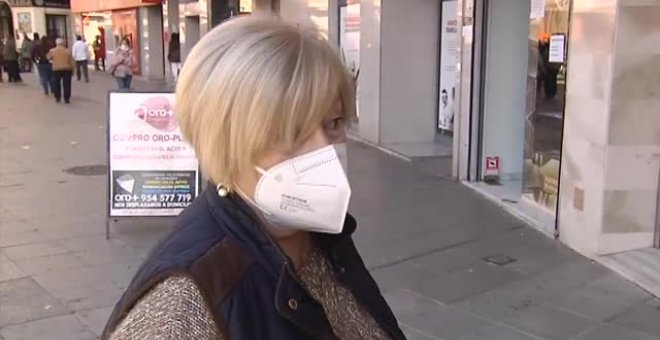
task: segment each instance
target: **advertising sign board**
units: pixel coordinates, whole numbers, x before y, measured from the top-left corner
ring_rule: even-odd
[[[112,92],[109,96],[108,144],[109,154],[109,217],[134,216],[176,216],[193,201],[199,191],[199,174],[198,163],[193,150],[186,142],[181,134],[173,109],[174,93],[160,93]]]

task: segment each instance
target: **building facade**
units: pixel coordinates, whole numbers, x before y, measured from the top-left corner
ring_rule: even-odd
[[[0,0],[0,36],[4,37],[11,33],[16,39],[18,47],[22,44],[24,33],[32,40],[33,33],[39,33],[40,36],[47,35],[54,38],[64,38],[67,43],[72,42],[73,22],[73,18],[71,14],[69,0]]]
[[[101,1],[71,0],[71,9],[75,16],[76,34],[82,35],[89,44],[98,36],[103,40],[107,59],[112,60],[115,51],[119,46],[121,40],[125,38],[129,40],[138,60],[134,68],[134,74],[151,79],[163,79],[165,69],[164,54],[162,6],[162,0],[123,0]]]
[[[366,0],[306,1],[280,0],[279,15],[286,20],[317,25],[340,48],[349,68],[357,74],[359,116],[354,134],[362,140],[407,158],[432,157],[451,159],[453,177],[497,202],[541,231],[589,257],[600,260],[660,295],[660,266],[649,265],[660,258],[660,198],[660,115],[656,114],[660,99],[660,70],[657,46],[660,28],[660,3],[640,0],[549,0],[545,1],[497,0]]]
[[[150,79],[173,79],[167,58],[169,43],[173,33],[178,33],[181,46],[181,56],[184,60],[190,50],[209,29],[226,19],[236,15],[251,13],[255,8],[270,11],[277,10],[270,0],[262,0],[255,3],[251,0],[120,0],[99,1],[71,0],[72,13],[75,13],[76,33],[84,35],[87,41],[93,41],[96,36],[101,36],[105,43],[107,56],[110,60],[122,37],[129,38],[138,57],[138,62],[134,70],[135,74]]]

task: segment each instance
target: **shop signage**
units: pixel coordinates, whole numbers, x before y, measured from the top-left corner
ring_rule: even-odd
[[[340,8],[340,45],[342,54],[349,69],[354,75],[359,68],[360,44],[360,3],[355,3]]]
[[[565,35],[561,34],[556,34],[551,36],[549,46],[549,63],[565,63]]]
[[[442,4],[442,18],[440,50],[440,67],[438,120],[437,124],[438,130],[453,131],[455,109],[456,93],[455,82],[456,84],[456,76],[459,60],[459,52],[460,37],[463,32],[459,30],[457,18],[457,1],[444,1]]]
[[[499,176],[500,166],[500,158],[497,156],[489,156],[491,157],[486,157],[486,166],[485,177],[497,177]]]
[[[546,2],[545,0],[530,0],[531,2],[530,19],[535,19],[542,18],[545,16],[545,12]]]
[[[8,4],[12,7],[41,7],[62,8],[70,8],[70,0],[7,0]]]
[[[109,217],[134,216],[176,216],[193,201],[198,194],[199,188],[199,177],[198,162],[192,149],[184,140],[179,129],[173,109],[174,93],[139,93],[111,92],[109,96],[108,142],[109,150]]]

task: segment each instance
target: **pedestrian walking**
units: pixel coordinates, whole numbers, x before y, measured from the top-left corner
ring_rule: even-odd
[[[178,79],[181,68],[181,57],[180,44],[179,33],[174,32],[176,33],[172,33],[169,43],[168,49],[168,53],[167,57],[170,64],[171,70],[173,76],[175,81],[179,80]]]
[[[23,34],[23,41],[21,45],[20,52],[20,68],[21,72],[32,72],[32,51],[34,46],[33,41],[29,38],[27,34]]]
[[[345,169],[346,122],[355,116],[355,97],[351,77],[334,50],[318,30],[290,25],[275,19],[260,17],[240,17],[225,22],[207,33],[190,53],[177,85],[175,110],[182,133],[194,148],[203,172],[210,177],[208,189],[183,212],[167,236],[152,250],[111,314],[102,339],[278,339],[405,339],[391,310],[363,262],[352,240],[357,221],[347,213],[351,192]]]
[[[84,77],[85,82],[89,82],[88,66],[89,54],[89,48],[88,44],[84,41],[81,35],[77,35],[76,40],[72,48],[72,53],[75,60],[76,66],[76,76],[78,81],[81,81],[81,78]]]
[[[5,69],[5,65],[3,55],[5,38],[0,38],[0,83],[4,82],[3,77],[3,70]]]
[[[71,81],[75,65],[75,61],[70,51],[65,46],[65,41],[61,38],[56,38],[56,46],[48,52],[47,57],[52,62],[53,78],[53,92],[56,102],[60,102],[63,95],[65,103],[69,103],[71,95]]]
[[[36,65],[39,77],[39,81],[46,95],[49,95],[50,90],[54,92],[53,85],[54,80],[52,66],[48,57],[48,52],[54,47],[48,36],[43,36],[35,46],[33,49],[33,59]],[[34,37],[38,39],[38,35]]]
[[[132,82],[133,69],[132,69],[136,62],[134,53],[131,47],[130,42],[125,36],[121,41],[118,49],[114,53],[114,57],[111,66],[111,73],[116,78],[119,90],[129,90]]]
[[[18,65],[19,58],[19,54],[16,48],[15,40],[12,34],[10,34],[5,38],[4,46],[2,51],[5,70],[8,74],[8,81],[16,83],[17,82],[22,82],[22,79],[20,75],[19,64]]]
[[[101,69],[105,72],[106,70],[105,62],[106,56],[105,45],[100,35],[97,35],[92,45],[94,53],[94,66],[97,71]]]

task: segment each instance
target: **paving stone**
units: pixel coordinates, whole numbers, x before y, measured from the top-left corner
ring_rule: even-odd
[[[657,338],[647,334],[645,334],[621,327],[610,324],[604,324],[589,330],[575,338],[575,340],[646,340],[657,340]]]
[[[503,322],[508,326],[545,339],[554,340],[561,340],[570,339],[575,336],[596,325],[596,323],[577,315],[548,306],[540,305],[533,305],[528,308],[525,308],[514,313]]]
[[[484,329],[493,325],[486,321],[445,305],[439,302],[418,294],[408,290],[400,289],[391,291],[385,294],[385,297],[398,319],[403,323],[425,334],[442,339],[451,340],[474,332],[480,329]]]
[[[0,334],[7,340],[53,340],[57,339],[76,340],[89,340],[98,339],[98,336],[88,330],[84,324],[73,315],[65,315],[38,320],[17,325],[9,326],[0,329]]]
[[[6,255],[11,259],[16,261],[26,259],[39,257],[56,255],[70,252],[57,242],[41,242],[39,243],[35,243],[24,245],[5,248],[3,250]]]
[[[100,337],[113,309],[112,305],[111,307],[106,307],[76,312],[76,314],[81,321],[91,329],[91,331]]]
[[[560,294],[601,278],[611,273],[601,265],[591,263],[583,259],[580,259],[575,262],[564,264],[544,272],[538,276],[524,278],[494,289],[495,292],[508,294],[534,300],[549,299]]]
[[[37,229],[33,227],[28,227],[27,229],[14,231],[2,232],[0,234],[3,237],[0,237],[0,248],[4,248],[8,247],[26,245],[33,243],[49,241],[53,238],[45,232],[41,232]]]
[[[36,292],[43,292],[43,288],[36,282],[32,278],[27,277],[23,278],[0,282],[0,306],[4,302],[12,300],[23,299],[28,298]]]
[[[410,263],[406,262],[371,271],[372,276],[379,286],[381,292],[387,292],[394,289],[408,287],[408,283],[412,280],[424,280],[431,277],[429,274],[421,270],[416,266]]]
[[[494,326],[459,338],[456,340],[538,340],[539,338],[528,335],[516,330],[509,328],[501,326]]]
[[[630,309],[618,315],[611,320],[611,322],[617,325],[632,329],[660,338],[660,300],[655,300],[639,303]]]
[[[22,271],[30,275],[52,272],[84,266],[86,264],[78,257],[70,253],[64,253],[50,256],[27,258],[16,262],[17,266],[21,268]]]
[[[109,264],[111,265],[87,266],[67,269],[55,272],[48,272],[35,275],[34,279],[45,288],[50,291],[62,290],[72,288],[78,288],[97,285],[107,283],[113,283],[121,287],[126,285],[132,277],[137,267],[136,265],[118,264]]]
[[[11,281],[0,282],[0,303],[2,311],[0,314],[0,327],[10,325],[18,324],[43,318],[66,314],[70,312],[61,302],[44,290],[30,278],[25,278]]]
[[[107,250],[111,251],[117,249],[121,249],[125,246],[115,240],[106,240],[103,236],[97,235],[88,235],[86,236],[74,237],[70,238],[62,239],[58,242],[65,248],[72,252],[79,252],[93,250]]]
[[[484,263],[480,261],[473,263],[469,266],[451,273],[443,273],[434,278],[417,281],[413,281],[409,284],[411,289],[438,300],[444,303],[450,304],[480,293],[486,291],[490,290],[520,279],[521,275],[508,269]]]
[[[649,299],[650,295],[634,285],[615,274],[611,274],[603,278],[599,279],[580,287],[575,288],[547,299],[547,304],[565,309],[590,319],[598,321],[604,321],[628,309],[638,303]]]
[[[27,276],[27,274],[23,271],[12,261],[0,252],[0,281],[4,281],[11,280]]]
[[[537,303],[535,301],[515,296],[490,292],[485,292],[460,301],[452,306],[470,313],[477,315],[494,323],[500,323],[506,320],[516,313],[528,309]]]
[[[80,262],[87,265],[98,265],[121,264],[133,264],[137,265],[142,263],[145,257],[146,256],[126,247],[108,248],[97,248],[99,249],[87,250],[73,253],[78,260]]]
[[[441,339],[431,335],[426,334],[419,330],[405,324],[401,323],[400,322],[400,327],[407,339],[408,340],[441,340]]]
[[[99,285],[62,289],[49,292],[64,303],[71,311],[78,311],[98,308],[103,307],[114,306],[119,300],[124,290],[119,288],[118,286],[111,282],[107,282]]]

